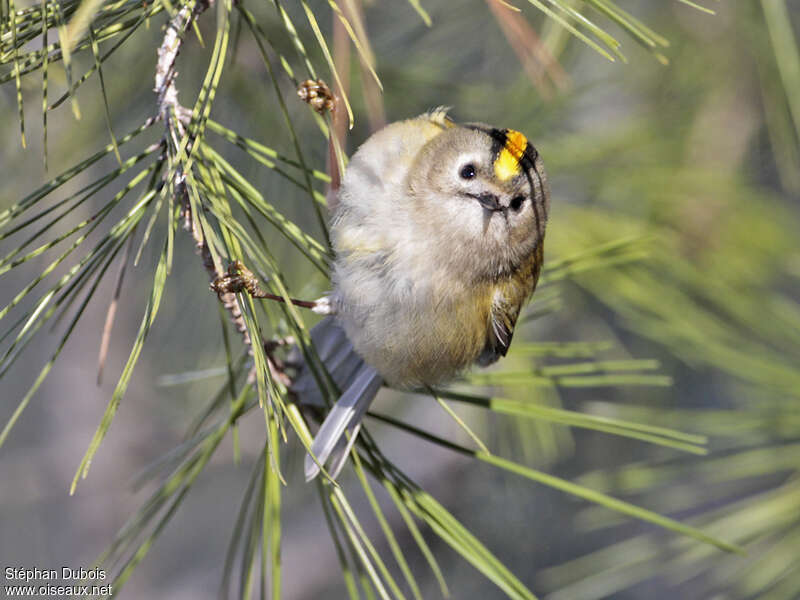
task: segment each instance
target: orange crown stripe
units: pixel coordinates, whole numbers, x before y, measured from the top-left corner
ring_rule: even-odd
[[[527,138],[520,132],[513,130],[508,130],[506,137],[506,142],[504,147],[499,154],[494,164],[496,178],[504,182],[519,173],[520,169],[520,161],[525,152],[528,142]]]

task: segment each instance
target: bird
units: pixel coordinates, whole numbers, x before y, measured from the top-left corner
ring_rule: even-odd
[[[311,338],[324,364],[342,393],[318,429],[304,464],[305,478],[310,481],[320,473],[320,466],[330,461],[328,472],[335,479],[345,464],[367,410],[383,384],[408,389],[445,383],[473,365],[488,366],[507,354],[521,308],[534,292],[542,268],[544,235],[548,218],[550,191],[542,160],[524,134],[479,123],[456,123],[442,107],[413,118],[395,122],[370,136],[352,156],[339,187],[329,229],[334,253],[331,291],[320,304],[328,315],[312,329]],[[307,366],[300,366],[291,389],[306,404],[325,406],[318,384]]]

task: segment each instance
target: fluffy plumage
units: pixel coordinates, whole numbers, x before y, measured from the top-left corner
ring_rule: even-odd
[[[543,259],[543,241],[549,206],[549,190],[540,156],[521,133],[477,124],[455,125],[441,108],[413,119],[394,123],[370,137],[352,157],[341,186],[331,228],[333,246],[336,253],[331,300],[337,321],[356,353],[369,366],[354,371],[351,364],[341,398],[320,429],[312,449],[320,462],[328,459],[331,453],[349,450],[338,440],[346,429],[354,432],[383,379],[393,385],[412,387],[443,382],[474,363],[489,365],[507,352],[521,307],[534,291]],[[306,461],[306,476],[312,478],[318,470],[313,461]],[[332,367],[333,378],[341,377],[342,365]]]

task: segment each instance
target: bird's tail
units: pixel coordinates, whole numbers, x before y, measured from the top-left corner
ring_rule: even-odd
[[[342,394],[323,422],[310,448],[320,465],[330,460],[329,474],[335,478],[342,469],[358,433],[362,419],[383,382],[379,374],[357,354],[342,328],[337,324],[334,317],[328,316],[312,329],[311,338],[322,361]],[[291,388],[302,404],[325,406],[323,395],[316,380],[307,365],[302,365]],[[318,475],[320,468],[311,456],[307,454],[304,469],[307,482]]]

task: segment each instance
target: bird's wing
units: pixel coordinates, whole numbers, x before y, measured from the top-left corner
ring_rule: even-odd
[[[515,325],[523,305],[534,292],[540,274],[542,261],[542,244],[540,243],[526,263],[519,268],[512,277],[501,281],[496,285],[490,313],[490,324],[485,345],[476,362],[481,366],[488,366],[507,354],[513,337]]]
[[[506,355],[512,339],[515,325],[522,305],[521,301],[515,305],[510,304],[501,293],[496,293],[490,314],[490,324],[485,345],[476,362],[481,366],[487,366],[494,363],[501,357]]]

